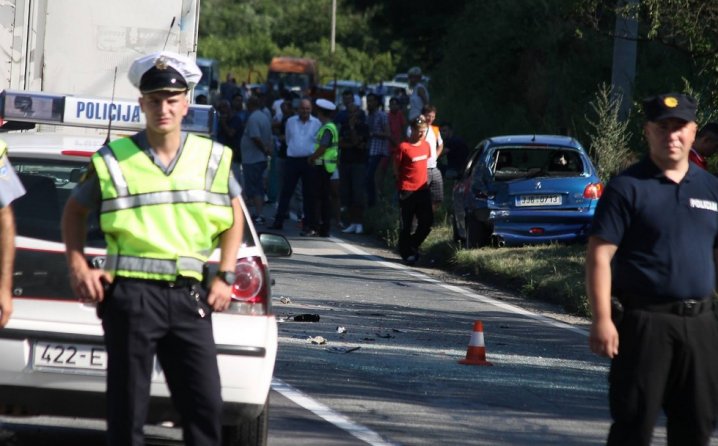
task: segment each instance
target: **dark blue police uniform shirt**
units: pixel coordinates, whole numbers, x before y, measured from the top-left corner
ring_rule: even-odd
[[[660,301],[704,298],[712,295],[716,280],[713,253],[718,238],[718,178],[690,163],[688,172],[678,185],[667,178],[648,157],[627,169],[609,182],[597,206],[591,231],[592,235],[618,246],[612,265],[612,294],[622,300],[630,296],[642,296]]]

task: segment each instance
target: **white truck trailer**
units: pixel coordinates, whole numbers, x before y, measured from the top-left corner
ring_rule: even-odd
[[[110,98],[113,94],[113,85],[116,71],[115,97],[129,99],[138,97],[137,91],[126,78],[132,59],[144,54],[165,49],[196,58],[200,0],[11,0],[0,0],[0,53],[5,56],[0,56],[0,89],[38,91]]]

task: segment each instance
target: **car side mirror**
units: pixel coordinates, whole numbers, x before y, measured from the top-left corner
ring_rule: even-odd
[[[290,244],[286,237],[282,235],[270,233],[259,233],[259,240],[264,252],[267,257],[288,257],[292,255],[292,249]]]

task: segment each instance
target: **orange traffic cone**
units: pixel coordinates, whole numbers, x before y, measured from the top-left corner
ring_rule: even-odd
[[[484,342],[483,325],[481,321],[475,321],[473,331],[470,340],[465,359],[458,361],[461,364],[472,365],[493,366],[490,362],[486,361],[486,352]]]

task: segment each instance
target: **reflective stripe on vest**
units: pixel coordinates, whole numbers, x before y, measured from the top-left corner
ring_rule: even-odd
[[[216,245],[222,232],[233,225],[233,212],[228,191],[231,150],[210,140],[189,134],[172,171],[166,174],[129,138],[119,139],[100,149],[92,159],[100,184],[102,199],[100,210],[100,223],[107,240],[107,261],[104,268],[117,276],[163,280],[173,280],[179,275],[202,279],[203,266]]]
[[[0,158],[1,158],[6,155],[7,149],[7,145],[4,141],[0,140]]]
[[[221,206],[231,206],[231,200],[227,194],[214,193],[206,191],[191,190],[189,191],[166,191],[156,192],[139,195],[130,195],[104,201],[101,206],[101,212],[107,212],[135,208],[141,206],[145,206],[163,204],[171,204],[179,202],[188,203],[206,203]]]
[[[105,268],[110,271],[143,272],[147,272],[155,274],[167,275],[175,277],[179,275],[178,272],[188,270],[202,272],[205,262],[200,259],[189,257],[180,257],[176,260],[169,260],[119,255],[108,255],[105,264]]]
[[[328,173],[334,173],[337,167],[338,149],[338,132],[335,124],[331,121],[322,125],[317,132],[315,147],[315,151],[319,148],[321,141],[326,130],[330,131],[331,135],[331,145],[324,150],[321,160]]]

